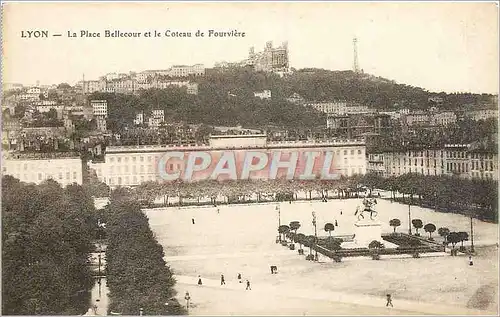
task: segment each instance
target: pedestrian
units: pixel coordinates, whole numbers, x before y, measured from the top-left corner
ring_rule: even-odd
[[[221,285],[225,285],[225,280],[224,275],[221,274]]]
[[[201,286],[202,284],[201,276],[199,274],[198,279],[198,285]]]
[[[388,294],[386,295],[387,299],[386,307],[388,307],[390,305],[392,308],[393,306],[392,301],[391,294]]]
[[[195,224],[195,221],[193,217],[192,220],[192,224]]]
[[[473,262],[472,257],[473,256],[469,255],[469,265],[472,266],[473,266]]]
[[[220,211],[218,207],[217,209],[217,213],[220,214]]]
[[[336,219],[335,222],[335,226],[338,227],[338,223]]]
[[[242,278],[240,273],[238,273],[237,278],[240,284],[241,282],[242,284],[241,278]]]
[[[340,212],[340,215],[342,215],[342,209]]]
[[[250,281],[248,280],[246,280],[246,290],[251,290],[250,283]]]
[[[98,309],[97,305],[94,304],[92,307],[94,314],[97,315],[97,309]]]

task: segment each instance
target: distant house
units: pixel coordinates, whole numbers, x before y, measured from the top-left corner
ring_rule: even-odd
[[[305,99],[297,93],[293,93],[290,97],[286,98],[287,101],[291,103],[298,104],[303,104],[305,101]]]
[[[271,97],[271,91],[269,90],[264,90],[260,92],[254,92],[254,96],[259,98],[262,99],[270,99]]]

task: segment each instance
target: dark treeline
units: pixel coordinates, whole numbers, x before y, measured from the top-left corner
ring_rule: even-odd
[[[438,176],[430,176],[413,173],[409,173],[400,176],[384,179],[374,175],[370,174],[364,176],[364,183],[373,188],[380,188],[404,194],[402,201],[407,203],[416,204],[427,207],[433,208],[440,211],[463,214],[484,220],[491,221],[498,223],[498,182],[493,180],[485,179],[465,179],[457,177],[444,175]]]
[[[164,255],[163,248],[157,241],[149,226],[147,217],[142,213],[138,204],[131,199],[132,197],[127,189],[117,189],[112,194],[110,204],[107,208],[105,214],[108,243],[106,254],[107,266],[106,264],[107,285],[109,289],[109,304],[108,313],[115,312],[125,315],[138,315],[142,307],[144,315],[179,315],[186,313],[174,297],[176,293],[173,288],[175,281],[169,268],[163,259]]]
[[[80,185],[70,185],[63,189],[56,181],[48,180],[39,185],[25,184],[10,176],[3,176],[2,181],[2,314],[9,315],[78,315],[86,313],[89,303],[89,291],[93,285],[93,279],[87,262],[92,248],[91,239],[96,233],[95,211],[92,199]]]

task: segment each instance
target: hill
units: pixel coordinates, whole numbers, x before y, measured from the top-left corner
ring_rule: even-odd
[[[195,96],[187,94],[185,89],[177,88],[143,90],[136,95],[93,93],[89,98],[108,99],[109,127],[115,131],[132,124],[136,112],[143,111],[147,114],[153,109],[164,109],[166,122],[179,121],[195,124],[202,123],[211,125],[242,126],[249,128],[263,128],[271,125],[284,128],[307,129],[324,126],[326,122],[324,115],[309,107],[291,103],[285,99],[298,92],[307,102],[315,102],[341,100],[366,105],[371,108],[393,110],[401,108],[418,109],[425,109],[435,105],[429,98],[438,96],[444,101],[438,107],[455,110],[465,104],[491,104],[492,95],[432,93],[421,88],[396,83],[390,80],[366,74],[358,74],[351,71],[331,71],[320,69],[301,69],[286,77],[280,77],[275,74],[256,72],[249,68],[234,68],[221,70],[207,70],[206,76],[190,79],[199,83],[199,94]],[[265,100],[255,97],[254,92],[271,89],[272,98]]]

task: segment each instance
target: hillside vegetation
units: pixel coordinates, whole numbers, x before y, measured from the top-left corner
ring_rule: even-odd
[[[236,68],[222,71],[208,70],[206,76],[190,79],[199,83],[199,95],[187,95],[185,88],[152,89],[140,91],[138,95],[95,93],[90,96],[91,99],[108,99],[108,109],[111,129],[116,130],[132,124],[136,112],[144,111],[147,116],[152,109],[164,109],[166,122],[179,121],[196,124],[203,123],[211,125],[241,126],[259,128],[271,125],[286,128],[312,128],[327,124],[324,115],[313,109],[288,102],[286,99],[296,92],[309,102],[344,100],[377,109],[397,110],[401,108],[418,109],[426,109],[436,104],[429,101],[429,97],[441,97],[445,101],[439,106],[444,109],[456,110],[464,105],[492,105],[492,96],[485,94],[456,94],[432,93],[420,88],[396,83],[390,80],[366,74],[357,74],[351,71],[331,71],[319,69],[304,69],[296,71],[291,75],[282,78],[274,74],[256,72],[247,68]],[[271,100],[264,100],[254,97],[254,92],[270,89],[272,94]]]

